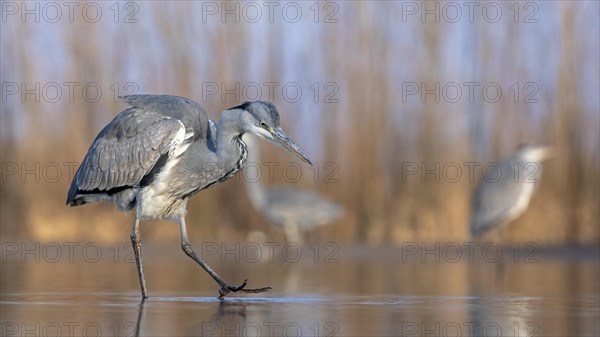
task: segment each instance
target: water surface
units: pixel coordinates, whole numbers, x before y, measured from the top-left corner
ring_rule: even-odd
[[[51,262],[42,255],[37,262],[29,256],[4,256],[2,267],[2,292],[0,302],[2,336],[136,336],[191,336],[195,335],[214,336],[488,336],[595,336],[599,334],[599,266],[597,249],[536,251],[535,261],[514,260],[510,253],[502,261],[451,259],[445,254],[436,261],[435,255],[406,257],[407,250],[354,248],[339,249],[330,261],[307,251],[300,260],[277,259],[259,262],[246,256],[213,257],[208,260],[222,276],[233,283],[248,278],[250,287],[272,286],[273,290],[265,294],[234,295],[221,301],[216,298],[218,288],[204,273],[174,247],[144,250],[146,277],[151,298],[144,302],[140,301],[135,264],[124,258],[79,259]]]

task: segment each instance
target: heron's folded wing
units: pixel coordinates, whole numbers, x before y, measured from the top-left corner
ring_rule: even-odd
[[[188,98],[179,96],[167,95],[136,94],[134,95],[120,96],[123,102],[134,108],[143,109],[146,111],[152,111],[166,116],[175,117],[170,114],[190,115],[195,114],[202,114],[206,115],[206,113],[200,105],[200,104]]]
[[[507,218],[519,197],[522,192],[523,184],[516,183],[510,175],[506,174],[498,181],[481,181],[474,194],[472,202],[471,232],[479,232],[484,231],[501,223]]]
[[[308,224],[316,225],[333,221],[342,215],[342,207],[339,205],[311,191],[284,187],[274,187],[267,191],[267,205],[265,211],[273,216],[283,218],[290,217],[294,218],[299,225]]]
[[[208,118],[207,114],[200,104],[188,98],[170,95],[155,95],[139,94],[120,97],[124,102],[133,108],[141,109],[154,112],[164,116],[171,117],[180,120],[185,126],[188,132],[193,132],[196,139],[200,138],[205,139],[207,132]]]
[[[184,139],[189,138],[181,121],[158,113],[137,108],[130,108],[121,113],[102,130],[94,141],[84,159],[74,179],[77,189],[84,191],[106,191],[118,187],[138,185],[144,176],[151,171],[161,156],[175,149],[184,142]]]

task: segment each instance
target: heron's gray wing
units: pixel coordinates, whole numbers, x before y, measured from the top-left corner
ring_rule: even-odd
[[[142,180],[153,168],[162,156],[173,150],[186,139],[192,135],[186,135],[184,126],[181,121],[155,112],[137,108],[130,108],[122,112],[101,131],[91,146],[76,174],[73,182],[79,191],[106,191],[118,187],[139,185]]]
[[[275,205],[279,206],[288,205],[292,207],[298,207],[314,209],[314,208],[319,207],[320,203],[324,201],[320,196],[313,192],[304,190],[294,189],[286,187],[273,187],[268,190],[268,205]]]
[[[515,179],[509,172],[507,166],[503,166],[502,175],[497,181],[492,181],[484,179],[480,182],[474,194],[472,202],[471,233],[475,234],[480,233],[500,224],[508,218],[511,210],[516,204],[523,189],[523,184]]]
[[[334,221],[342,215],[342,207],[311,191],[294,189],[285,187],[275,187],[267,190],[267,202],[265,206],[265,211],[271,218],[277,218],[279,222],[288,219],[292,219],[299,225],[307,228],[324,224]]]
[[[180,120],[185,126],[188,133],[193,131],[195,139],[205,139],[208,126],[208,117],[206,111],[202,108],[200,104],[191,99],[179,96],[167,95],[156,95],[142,94],[140,95],[130,95],[120,97],[124,102],[132,107],[154,112],[161,115],[171,117]]]

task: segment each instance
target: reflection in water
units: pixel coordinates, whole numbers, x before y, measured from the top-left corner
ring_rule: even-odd
[[[143,318],[145,309],[145,303],[147,300],[147,298],[142,298],[140,303],[139,306],[137,320],[136,322],[134,335],[137,337],[140,336],[140,333],[143,322]]]
[[[218,303],[217,311],[212,316],[210,320],[201,322],[201,324],[194,329],[198,335],[206,336],[207,335],[214,335],[221,331],[225,332],[228,331],[235,331],[235,333],[230,335],[243,335],[239,333],[241,327],[246,326],[246,311],[247,303],[239,301],[231,301],[223,300]]]
[[[590,254],[540,256],[538,263],[516,263],[511,259],[505,259],[503,270],[493,263],[457,263],[402,260],[396,251],[376,251],[370,255],[340,252],[337,263],[315,263],[312,259],[295,263],[259,263],[251,265],[225,262],[218,267],[229,280],[248,274],[253,282],[272,284],[274,291],[259,297],[234,297],[219,301],[214,294],[213,283],[202,272],[189,267],[189,263],[173,250],[174,257],[148,260],[158,261],[148,265],[148,281],[156,291],[149,300],[140,302],[135,271],[125,263],[23,263],[11,260],[5,263],[0,278],[2,289],[0,301],[2,336],[53,335],[58,331],[63,335],[142,336],[187,335],[221,336],[228,335],[294,336],[399,335],[431,335],[494,336],[599,335],[598,311],[599,303],[598,282],[599,266],[596,249]]]
[[[227,316],[233,316],[241,318],[246,318],[246,313],[245,315],[247,303],[242,302],[238,302],[220,301],[218,311],[215,318],[212,320],[217,321],[221,320]]]
[[[469,302],[471,310],[470,323],[470,335],[479,336],[534,336],[538,335],[539,328],[532,318],[532,313],[530,308],[535,306],[534,301],[536,300],[523,297],[472,297]]]

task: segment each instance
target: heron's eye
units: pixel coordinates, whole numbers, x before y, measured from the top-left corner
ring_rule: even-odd
[[[267,124],[264,122],[262,121],[259,123],[260,127],[265,128],[267,128]]]

